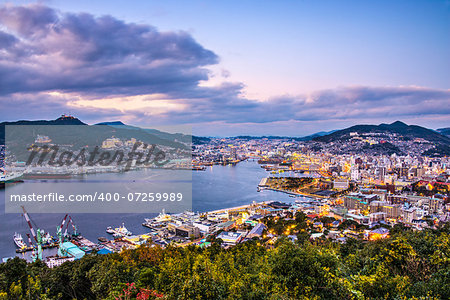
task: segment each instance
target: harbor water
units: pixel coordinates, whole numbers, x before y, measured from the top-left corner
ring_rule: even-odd
[[[255,161],[244,161],[236,165],[223,166],[219,165],[207,167],[205,171],[193,171],[192,178],[192,210],[202,212],[215,210],[249,204],[253,202],[272,201],[292,202],[296,199],[284,193],[267,190],[257,191],[257,187],[262,178],[269,176],[304,176],[300,174],[287,172],[274,175],[260,167]],[[118,227],[123,223],[134,234],[141,234],[147,232],[146,228],[141,225],[145,218],[152,218],[155,214],[138,213],[118,214],[106,213],[108,214],[89,213],[91,214],[70,214],[79,231],[82,235],[95,243],[99,237],[113,238],[104,231],[109,226]],[[27,224],[22,214],[4,214],[5,194],[3,189],[0,193],[0,258],[18,255],[15,251],[16,247],[13,241],[13,236],[15,232],[21,233],[27,244],[26,234],[30,232]],[[29,213],[35,225],[55,236],[56,226],[60,225],[64,215],[51,213],[34,214]],[[124,176],[131,180],[135,178],[142,178],[143,174],[152,170],[138,170],[120,174],[116,173],[92,174],[97,182],[110,181],[113,176],[122,181]],[[54,192],[58,192],[58,188],[64,189],[64,181],[60,185],[56,184]],[[26,185],[26,181],[20,184]]]

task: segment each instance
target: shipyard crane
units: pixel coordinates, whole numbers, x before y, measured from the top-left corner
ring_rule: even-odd
[[[34,261],[38,260],[37,259],[42,261],[43,259],[42,241],[41,231],[39,230],[37,230],[37,234],[36,238],[37,240],[38,250],[37,257],[35,252],[32,256],[32,260]]]
[[[44,231],[39,229],[36,230],[36,233],[31,223],[32,222],[29,216],[24,207],[25,206],[21,206],[23,211],[24,216],[27,222],[30,229],[32,235],[36,242],[38,249],[37,257],[35,252],[34,254],[33,252],[32,257],[33,261],[35,261],[37,259],[42,260],[42,235]]]
[[[28,214],[25,209],[24,206],[21,206],[23,211],[23,214],[27,222],[30,229],[32,235],[35,241],[37,242],[37,237],[34,229],[31,223],[31,220],[29,216],[28,215]]]
[[[67,235],[68,228],[70,223],[73,229],[73,234],[71,235],[76,236],[80,235],[77,232],[77,228],[72,219],[70,215],[66,226],[66,228],[64,234],[64,236],[68,236]]]
[[[62,246],[64,241],[64,238],[62,234],[62,230],[66,221],[68,214],[66,214],[62,221],[60,226],[57,226],[56,235],[57,233],[58,241],[58,255],[61,257],[65,256],[65,251]]]
[[[31,248],[32,246],[33,248],[33,243],[31,237],[29,233],[26,234],[28,238],[28,242]]]
[[[63,247],[63,239],[61,231],[59,231],[57,232],[59,244],[58,245],[58,256],[63,257],[67,255],[67,253],[65,249]]]
[[[39,229],[37,232],[38,253],[38,257],[37,258],[42,261],[43,257],[42,244],[42,239],[41,232]]]
[[[33,262],[34,262],[37,260],[41,260],[42,262],[43,258],[42,242],[41,231],[39,230],[37,230],[37,234],[36,236],[38,252],[37,253],[33,250],[31,257]]]
[[[59,243],[61,244],[63,241],[62,231],[65,223],[68,216],[68,214],[66,214],[62,221],[60,226],[57,226],[56,235],[57,233]]]

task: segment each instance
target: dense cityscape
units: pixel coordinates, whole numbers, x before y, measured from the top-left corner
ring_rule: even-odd
[[[157,217],[144,219],[142,225],[149,230],[145,233],[135,235],[123,225],[116,228],[110,227],[106,228],[109,238],[100,237],[98,242],[88,240],[77,232],[77,226],[69,215],[65,216],[55,236],[37,228],[37,237],[30,221],[30,217],[23,206],[23,213],[30,226],[32,237],[28,234],[28,244],[17,232],[14,237],[19,257],[30,250],[29,262],[43,261],[51,269],[93,255],[108,255],[146,248],[198,248],[220,247],[225,251],[243,244],[257,245],[267,250],[277,248],[279,244],[292,243],[296,245],[347,245],[356,241],[362,245],[380,240],[390,241],[393,237],[410,232],[423,232],[445,230],[450,222],[450,206],[449,157],[436,155],[428,156],[418,154],[434,149],[436,142],[416,137],[412,140],[397,134],[388,133],[384,134],[350,131],[347,137],[332,142],[288,137],[263,137],[193,138],[191,164],[186,164],[186,153],[182,164],[177,157],[167,156],[170,162],[161,168],[192,170],[199,173],[209,168],[237,167],[246,161],[252,161],[267,173],[254,188],[258,193],[267,190],[288,195],[290,201],[256,201],[236,207],[227,207],[214,211],[173,213],[162,211]],[[127,170],[108,167],[64,168],[64,174],[48,164],[39,165],[40,173],[36,173],[35,164],[28,166],[15,162],[15,171],[22,169],[20,176],[3,180],[6,185],[27,184],[27,180],[68,178],[104,172],[126,172]],[[103,140],[101,148],[106,151],[128,150],[136,143],[145,143],[134,138],[122,140],[114,136]],[[361,143],[370,145],[387,143],[410,154],[377,154],[369,149],[363,150]],[[37,146],[52,145],[52,139],[47,136],[38,135],[34,141]],[[355,146],[355,142],[361,154],[343,150]],[[42,249],[58,249],[57,254],[50,255]],[[127,172],[133,172],[143,166],[135,166]],[[156,168],[154,163],[143,167]],[[10,258],[3,258],[4,263],[9,263]],[[69,116],[62,116],[59,120],[66,120]],[[440,134],[444,142],[449,138]],[[330,137],[324,134],[320,139]]]
[[[284,137],[268,137],[194,138],[191,168],[197,172],[214,165],[235,165],[246,160],[254,160],[268,173],[255,188],[259,191],[266,189],[289,194],[295,203],[257,202],[235,208],[224,208],[219,212],[185,213],[177,215],[163,213],[155,219],[147,219],[143,224],[151,229],[151,233],[141,236],[133,236],[123,227],[127,234],[121,234],[120,228],[112,231],[118,234],[118,240],[107,241],[99,247],[108,251],[119,251],[126,247],[134,247],[148,241],[163,247],[173,243],[184,246],[193,244],[208,245],[211,236],[224,240],[223,246],[229,246],[257,237],[272,243],[285,234],[295,242],[300,231],[287,228],[274,232],[272,228],[267,228],[272,217],[288,219],[299,213],[305,214],[308,226],[302,229],[302,236],[308,235],[310,239],[324,238],[343,243],[349,237],[368,240],[388,237],[390,228],[399,225],[417,230],[428,228],[437,228],[450,220],[450,206],[449,159],[446,155],[432,157],[419,155],[434,148],[434,143],[423,137],[408,138],[391,132],[386,133],[351,131],[347,138],[325,142]],[[23,182],[19,179],[69,178],[80,174],[125,171],[115,166],[68,167],[58,168],[45,164],[34,168],[24,167],[22,163],[14,163],[16,177],[12,178],[5,173],[3,180],[8,183]],[[112,137],[104,140],[100,148],[111,151],[132,148],[136,142],[145,143],[134,138],[122,141],[118,138]],[[387,143],[410,154],[406,155],[390,154],[375,154],[369,149],[363,150],[360,143],[370,145],[382,145]],[[189,164],[169,155],[168,160],[178,161],[162,167],[177,168],[187,168]],[[34,142],[38,145],[52,145],[50,137],[38,135]],[[58,121],[78,120],[70,116],[63,116]],[[359,155],[345,149],[356,146],[359,150]],[[89,242],[88,250],[100,248]],[[446,142],[449,137],[435,133]],[[408,127],[405,123],[395,122],[401,126]],[[57,261],[53,260],[48,264],[54,266]],[[33,249],[32,243],[24,250]],[[323,135],[322,140],[331,135]],[[335,149],[341,149],[337,155]],[[156,167],[152,164],[144,167]]]
[[[0,5],[0,300],[146,300],[157,299],[298,300],[450,300],[450,17],[450,0],[307,1],[203,0],[67,1],[9,0]]]

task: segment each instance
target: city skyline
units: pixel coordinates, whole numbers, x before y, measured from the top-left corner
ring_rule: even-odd
[[[213,3],[198,1],[186,3],[143,1],[129,7],[117,2],[108,2],[108,6],[86,1],[73,3],[50,1],[37,4],[26,1],[18,1],[0,6],[0,94],[0,101],[3,105],[2,121],[25,119],[53,119],[63,113],[70,113],[89,123],[120,120],[130,125],[149,126],[186,124],[192,126],[195,135],[283,135],[302,136],[317,132],[344,128],[352,125],[388,123],[398,120],[431,128],[447,127],[450,122],[449,59],[449,2],[443,1],[357,3],[352,1],[337,3],[327,2],[239,3],[234,1]]]

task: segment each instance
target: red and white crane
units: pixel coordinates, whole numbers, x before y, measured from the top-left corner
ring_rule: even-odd
[[[26,234],[28,238],[28,242],[30,247],[33,247],[33,243],[31,237],[29,233]]]
[[[28,214],[25,209],[24,206],[21,206],[23,211],[24,216],[27,222],[30,229],[31,233],[33,237],[37,244],[38,241],[37,238],[36,233],[32,225],[30,217],[29,218]]]
[[[62,232],[62,230],[66,221],[66,220],[68,216],[68,214],[66,214],[62,221],[61,225],[60,225],[59,229],[57,229],[58,232]]]
[[[73,221],[70,215],[69,217],[66,228],[64,233],[64,237],[65,235],[66,237],[68,230],[69,225],[70,223],[73,229],[73,235],[76,236],[77,236],[77,230],[76,226]]]

